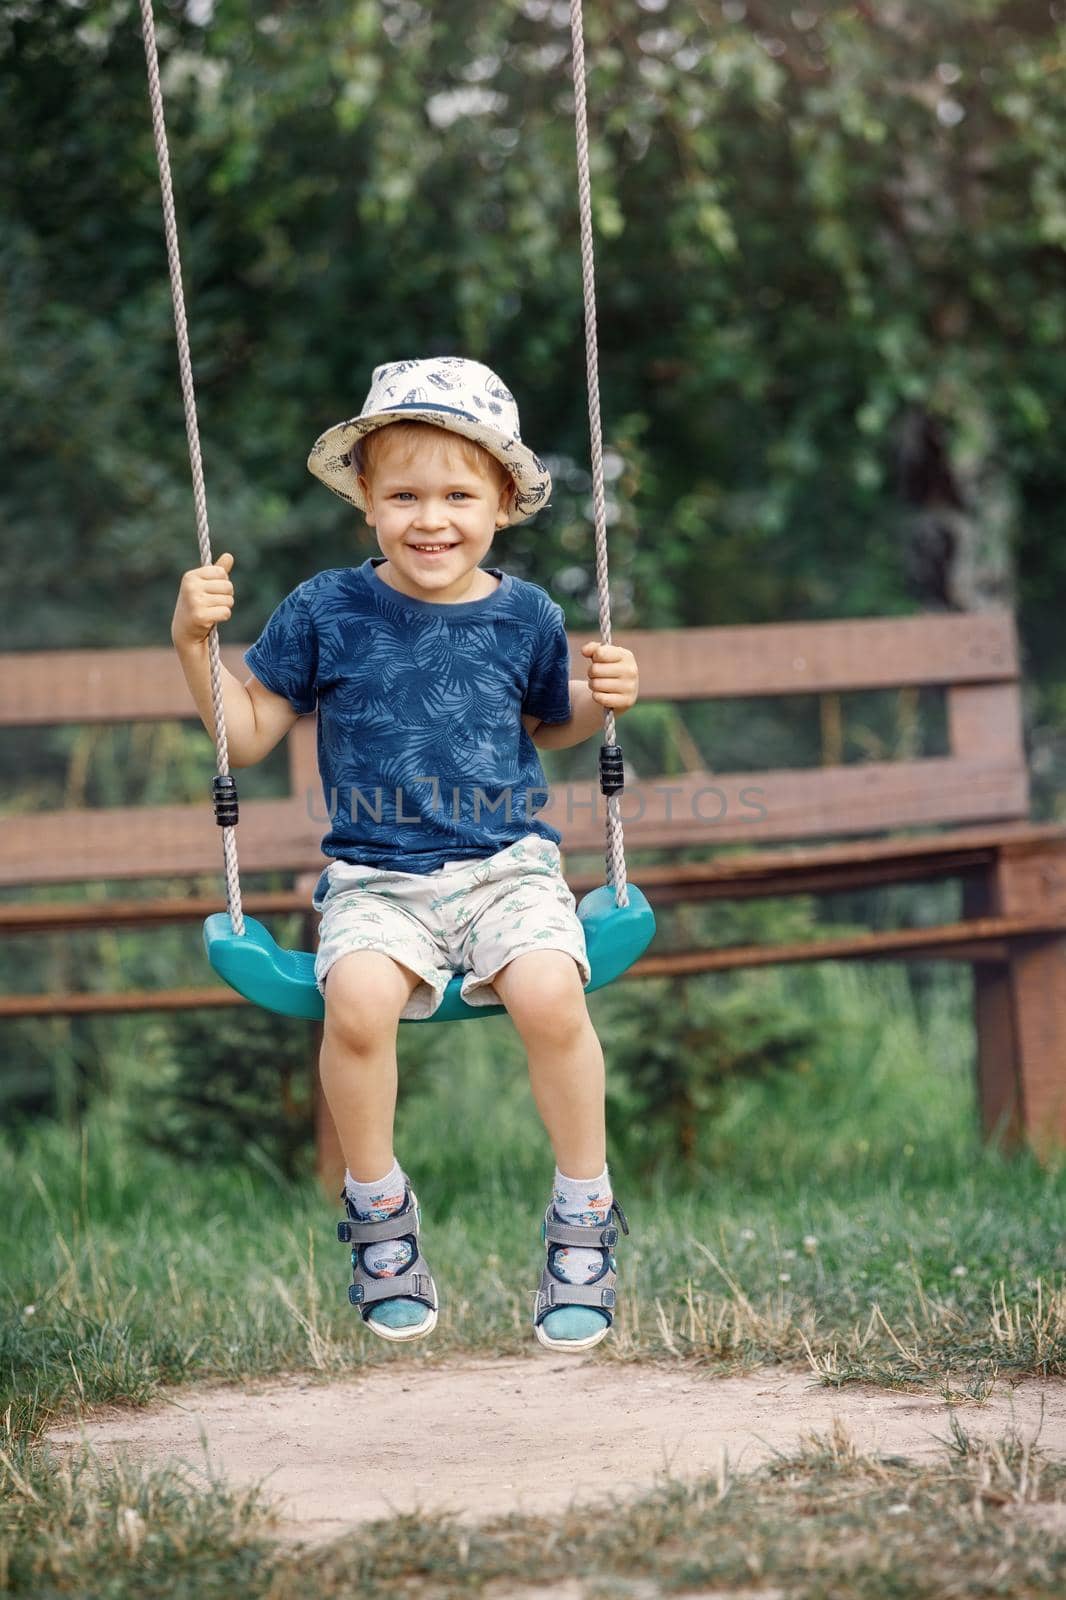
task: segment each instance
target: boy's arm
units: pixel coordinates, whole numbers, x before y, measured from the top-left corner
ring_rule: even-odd
[[[572,714],[568,721],[560,723],[539,722],[530,732],[534,745],[542,749],[560,749],[572,747],[596,735],[603,726],[603,709],[593,698],[588,684],[577,680],[571,680],[570,687]],[[528,723],[537,719],[522,719]]]
[[[233,587],[229,577],[234,559],[227,552],[216,565],[191,570],[184,575],[172,623],[172,638],[184,675],[202,721],[209,734],[216,736],[207,638],[211,627],[230,618],[233,607]],[[297,720],[299,714],[285,698],[270,691],[252,675],[243,685],[225,666],[221,667],[222,697],[230,765],[236,768],[253,765],[267,755]]]
[[[284,697],[276,695],[251,675],[243,685],[223,664],[221,671],[223,702],[230,765],[235,769],[257,764],[270,752],[292,727],[299,715]],[[216,737],[207,643],[176,647],[185,678],[205,728],[212,738]]]
[[[639,677],[635,656],[623,647],[590,641],[582,647],[582,654],[589,658],[589,676],[587,684],[572,680],[570,684],[571,716],[568,721],[560,723],[541,722],[529,732],[536,747],[546,749],[560,749],[574,746],[598,734],[602,727],[604,709],[610,707],[618,718],[636,702],[639,689]]]

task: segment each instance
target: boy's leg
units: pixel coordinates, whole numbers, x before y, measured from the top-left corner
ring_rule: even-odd
[[[321,1084],[349,1170],[355,1180],[368,1184],[388,1173],[393,1163],[393,1126],[397,1089],[396,1037],[400,1015],[420,977],[381,951],[361,950],[339,958],[330,969],[325,982],[325,1023],[320,1058]]]
[[[588,1014],[581,978],[574,960],[563,951],[549,949],[521,954],[498,972],[492,981],[526,1048],[533,1096],[550,1139],[560,1171],[574,1177],[601,1174],[606,1161],[604,1054]]]
[[[492,981],[526,1046],[532,1091],[556,1155],[552,1206],[558,1222],[598,1230],[609,1222],[613,1199],[605,1154],[605,1075],[602,1049],[588,1014],[580,973],[573,958],[560,949],[522,953],[501,970]],[[538,1340],[554,1349],[584,1350],[599,1342],[609,1329],[609,1315],[589,1306],[569,1305],[548,1312],[536,1329]],[[552,1245],[547,1259],[551,1274],[564,1283],[586,1285],[603,1278],[614,1265],[607,1248]]]
[[[338,958],[330,968],[324,984],[325,1020],[320,1066],[323,1091],[333,1116],[348,1169],[344,1187],[351,1215],[366,1221],[381,1221],[401,1209],[407,1197],[408,1179],[393,1155],[393,1127],[397,1088],[396,1035],[400,1015],[420,977],[383,952],[362,950]],[[432,1329],[437,1313],[398,1290],[396,1297],[378,1301],[365,1318],[374,1330],[389,1338],[406,1338]],[[381,1241],[362,1250],[363,1268],[373,1278],[390,1278],[406,1270],[415,1259],[415,1250],[406,1237]]]

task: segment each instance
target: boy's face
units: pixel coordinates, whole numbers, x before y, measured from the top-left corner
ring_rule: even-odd
[[[388,566],[377,569],[386,582],[411,597],[441,603],[457,603],[474,597],[480,581],[476,569],[491,547],[495,531],[508,523],[511,487],[509,480],[501,490],[494,476],[468,466],[444,432],[439,441],[431,437],[415,454],[389,446],[387,438],[381,439],[376,450],[372,481],[360,475],[359,482],[367,501],[366,521],[374,530]]]

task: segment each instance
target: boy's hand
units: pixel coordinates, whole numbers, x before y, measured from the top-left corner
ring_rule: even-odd
[[[221,554],[216,563],[188,571],[183,575],[171,627],[172,640],[176,647],[196,645],[205,641],[213,626],[229,620],[233,610],[234,590],[229,575],[234,563],[233,554]]]
[[[639,684],[637,663],[632,652],[620,646],[590,640],[582,648],[582,654],[589,659],[588,680],[593,699],[600,705],[611,709],[618,713],[629,709],[637,700]]]

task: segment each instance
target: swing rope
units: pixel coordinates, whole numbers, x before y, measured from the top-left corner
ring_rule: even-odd
[[[588,400],[590,429],[596,569],[601,640],[610,645],[611,630],[601,416],[600,409],[593,241],[582,0],[570,0]],[[196,525],[201,565],[212,564],[206,499],[180,259],[180,253],[154,23],[152,0],[140,0],[154,140],[158,166],[181,384],[193,485]],[[230,773],[222,688],[218,627],[213,627],[208,637],[212,706],[216,731],[217,775],[214,784],[216,816],[222,826],[227,906],[233,934],[245,935],[235,832],[237,813],[235,789]],[[606,870],[619,908],[629,904],[620,801],[622,766],[613,710],[606,707],[600,761],[600,785],[607,798]]]
[[[182,279],[178,235],[151,0],[140,0],[154,139],[158,165],[183,402],[193,484],[196,525],[201,565],[212,564],[206,499]],[[234,935],[245,935],[241,898],[235,829],[237,810],[235,798],[226,803],[226,793],[236,794],[230,772],[222,690],[220,651],[217,627],[211,627],[208,643],[212,704],[216,732],[217,776],[215,781],[216,817],[232,817],[222,830],[227,906]]]
[[[587,117],[582,0],[571,0],[572,61],[575,96],[575,115],[588,397],[589,408],[597,587],[601,640],[608,645],[612,642],[611,630],[601,416],[600,409],[593,239]],[[607,832],[606,855],[607,881],[614,889],[617,906],[629,905],[619,794],[607,793]],[[603,749],[617,751],[614,710],[605,708]],[[622,789],[621,751],[615,760],[617,788]],[[604,760],[601,751],[601,787],[607,792],[603,779]]]

